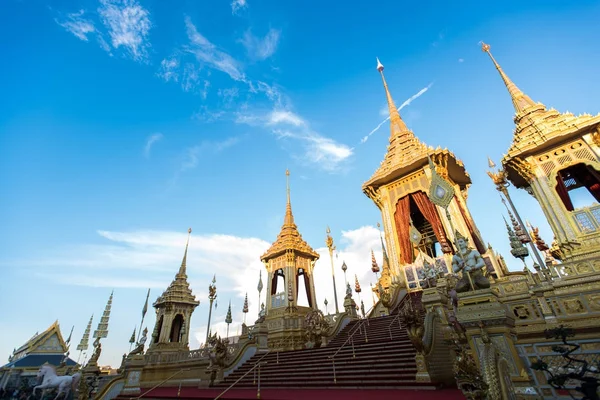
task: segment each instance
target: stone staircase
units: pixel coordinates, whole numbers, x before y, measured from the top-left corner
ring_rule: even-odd
[[[434,384],[424,384],[415,381],[416,368],[415,357],[416,353],[408,338],[404,329],[399,326],[399,319],[395,315],[352,321],[324,348],[256,354],[216,386],[225,389],[242,376],[260,359],[262,364],[260,368],[261,388],[398,388],[428,390],[436,389]],[[234,388],[256,388],[257,379],[254,371],[243,377]]]

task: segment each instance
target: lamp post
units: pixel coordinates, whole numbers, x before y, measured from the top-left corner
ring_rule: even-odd
[[[341,267],[341,268],[344,273],[345,285],[347,285],[347,275],[346,277],[347,266],[344,260],[343,263]]]
[[[209,307],[209,312],[207,330],[206,340],[205,343],[208,343],[208,340],[210,332],[210,324],[212,311],[212,307],[213,303],[217,297],[217,292],[216,294],[217,289],[216,284],[216,275],[214,275],[213,278],[212,282],[209,286],[209,293],[208,297],[210,302]]]
[[[262,271],[259,271],[259,282],[257,288],[259,295],[259,303],[258,301],[259,316],[260,318],[261,306],[260,308],[261,300],[261,293],[263,288],[262,275]]]
[[[334,298],[336,314],[339,314],[339,310],[337,297],[337,293],[335,277],[334,269],[333,252],[336,248],[335,248],[333,239],[330,234],[331,232],[328,226],[326,232],[327,233],[326,240],[326,244],[328,248],[331,262],[332,275],[334,295]]]
[[[326,308],[326,314],[328,314],[328,302],[326,298],[324,300],[324,304]]]

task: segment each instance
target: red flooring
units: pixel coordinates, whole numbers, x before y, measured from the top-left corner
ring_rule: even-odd
[[[406,400],[464,400],[465,398],[459,390],[455,389],[433,390],[391,389],[336,389],[261,389],[261,399],[266,400],[360,400],[370,399],[385,400],[399,399]],[[222,392],[222,390],[182,387],[178,397],[177,395],[178,387],[171,388],[167,387],[155,389],[143,397],[147,399],[213,399]],[[237,399],[257,399],[257,389],[232,389],[221,398],[230,400]]]

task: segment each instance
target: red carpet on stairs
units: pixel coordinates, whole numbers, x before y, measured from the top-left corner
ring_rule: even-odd
[[[339,389],[261,389],[261,400],[361,400],[367,399],[382,400],[465,400],[463,394],[457,389],[431,390],[391,389]],[[190,388],[182,387],[178,397],[178,387],[155,388],[151,393],[144,395],[145,399],[161,400],[182,399],[213,399],[220,394],[223,390]],[[220,398],[227,399],[257,399],[257,389],[253,389],[232,389]]]

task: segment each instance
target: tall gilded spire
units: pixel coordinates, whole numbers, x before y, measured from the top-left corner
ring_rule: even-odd
[[[538,106],[532,99],[521,91],[510,79],[505,73],[497,62],[493,56],[490,51],[491,46],[488,44],[482,42],[482,51],[488,54],[488,55],[494,64],[506,86],[509,93],[511,97],[517,116],[517,118],[523,115],[527,109],[531,107]]]
[[[188,251],[190,237],[192,232],[192,228],[188,228],[188,237],[186,243],[184,254],[181,265],[179,270],[178,275],[182,276],[186,276],[187,259],[187,255]]]
[[[385,91],[386,95],[390,117],[390,127],[391,131],[390,142],[399,137],[403,136],[407,138],[414,138],[414,134],[410,131],[404,122],[401,118],[397,108],[390,93],[383,71],[384,71],[384,67],[381,63],[377,57],[377,69],[380,73]]]
[[[159,307],[166,303],[174,302],[183,303],[195,306],[199,305],[199,303],[193,295],[187,280],[186,267],[187,269],[187,256],[190,238],[192,230],[190,227],[188,230],[188,235],[181,265],[175,277],[171,283],[158,299],[154,302],[153,307]]]
[[[290,174],[289,170],[286,169],[286,193],[287,197],[286,210],[284,221],[284,226],[295,226],[294,222],[294,218],[292,213],[291,202],[290,187],[290,183],[289,178]]]
[[[261,260],[265,260],[273,257],[287,250],[295,250],[311,256],[317,258],[320,256],[306,243],[299,232],[294,221],[291,204],[290,187],[289,178],[290,174],[289,170],[286,170],[286,195],[287,199],[286,204],[286,210],[283,224],[280,232],[276,240],[268,250],[261,256]]]
[[[389,89],[383,72],[385,68],[377,57],[377,69],[380,73],[384,88],[388,105],[390,125],[390,134],[389,143],[385,157],[380,166],[370,179],[363,186],[363,190],[370,186],[378,186],[396,172],[411,165],[416,162],[422,162],[426,157],[429,152],[434,150],[420,141],[406,125],[400,116]]]

